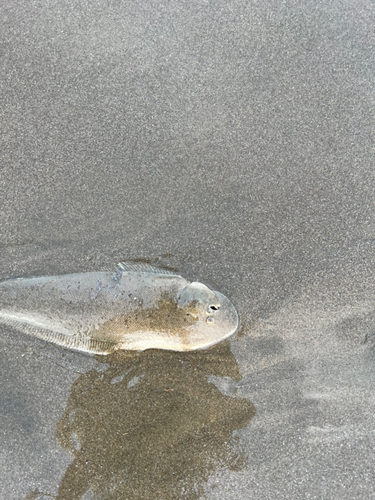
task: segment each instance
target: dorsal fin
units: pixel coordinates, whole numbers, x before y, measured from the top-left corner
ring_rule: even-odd
[[[179,276],[179,273],[166,269],[157,267],[147,263],[122,262],[118,263],[118,269],[122,272],[133,272],[152,273],[157,274],[172,275]]]

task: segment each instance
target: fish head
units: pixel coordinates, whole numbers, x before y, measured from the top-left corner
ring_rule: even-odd
[[[183,288],[178,298],[178,305],[186,310],[186,314],[191,315],[195,318],[194,324],[188,327],[189,333],[189,343],[195,349],[199,348],[203,349],[222,341],[236,332],[239,326],[239,319],[238,314],[234,306],[227,297],[218,292],[213,291],[203,284],[198,282],[193,282]]]

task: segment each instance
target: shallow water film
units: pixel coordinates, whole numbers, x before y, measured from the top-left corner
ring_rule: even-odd
[[[57,500],[78,500],[90,489],[95,499],[154,499],[200,498],[203,493],[202,485],[213,471],[224,468],[239,469],[246,466],[246,458],[234,436],[235,431],[246,426],[254,416],[255,410],[251,402],[244,398],[226,396],[212,383],[207,380],[207,376],[229,377],[237,382],[241,377],[235,360],[227,342],[204,353],[174,353],[152,350],[132,355],[121,353],[103,359],[110,364],[104,372],[92,370],[79,377],[72,386],[65,411],[57,426],[57,438],[60,445],[72,453],[74,459],[66,471],[58,491]]]

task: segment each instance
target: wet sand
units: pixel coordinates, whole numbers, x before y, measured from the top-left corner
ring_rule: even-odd
[[[374,195],[374,7],[369,3],[325,3],[189,2],[41,2],[8,1],[0,7],[1,107],[0,188],[1,279],[107,269],[120,261],[139,260],[172,268],[191,281],[199,281],[229,297],[240,312],[243,327],[237,337],[208,351],[192,354],[148,352],[104,359],[69,351],[0,326],[1,498],[9,500],[92,499],[155,498],[260,499],[362,499],[375,497],[375,428]]]

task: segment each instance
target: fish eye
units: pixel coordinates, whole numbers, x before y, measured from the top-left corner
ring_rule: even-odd
[[[220,305],[210,305],[209,308],[210,311],[216,311],[220,309]]]
[[[215,322],[214,321],[214,319],[212,317],[208,317],[206,321],[209,323]]]

